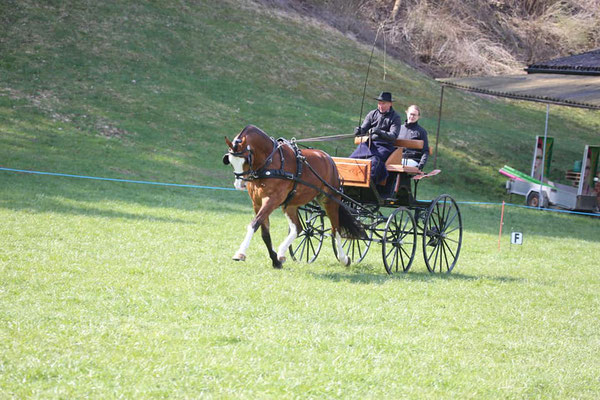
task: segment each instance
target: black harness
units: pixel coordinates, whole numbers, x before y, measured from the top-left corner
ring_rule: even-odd
[[[288,194],[284,201],[281,205],[285,207],[296,194],[298,184],[301,180],[303,163],[305,159],[300,150],[294,141],[291,142],[283,138],[275,139],[271,137],[273,144],[273,150],[267,158],[262,166],[256,169],[251,168],[246,171],[239,173],[234,172],[236,179],[240,179],[244,181],[252,181],[256,179],[273,178],[278,179],[291,180],[294,182],[292,190]],[[282,147],[285,145],[289,146],[294,152],[297,166],[295,174],[290,172],[285,171],[285,159]],[[247,164],[251,166],[253,161],[253,152],[249,146],[242,151],[234,152],[230,151],[229,154],[238,157],[245,157]],[[268,168],[271,163],[276,153],[278,153],[281,161],[281,165],[279,169]]]
[[[265,162],[260,168],[254,169],[251,168],[246,171],[239,173],[234,172],[235,177],[244,181],[252,181],[256,179],[273,178],[278,179],[291,180],[295,181],[293,187],[281,205],[285,207],[296,194],[298,183],[305,185],[317,191],[331,199],[343,207],[348,208],[348,206],[330,194],[325,192],[320,188],[312,184],[301,179],[304,163],[316,177],[331,190],[353,205],[357,208],[367,210],[364,206],[346,195],[338,188],[333,187],[320,176],[312,167],[296,144],[296,140],[289,141],[283,138],[276,139],[269,137],[273,143],[273,149],[270,155],[266,158]],[[296,174],[284,171],[285,161],[282,148],[284,144],[288,146],[294,151],[297,165]],[[251,166],[253,161],[253,151],[248,145],[245,149],[235,152],[230,149],[228,154],[237,157],[245,158],[246,162]],[[281,161],[281,165],[280,169],[269,169],[268,166],[272,163],[275,153],[279,153]],[[335,166],[332,159],[329,158],[330,162]]]

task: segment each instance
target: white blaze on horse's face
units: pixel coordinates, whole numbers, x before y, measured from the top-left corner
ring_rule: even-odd
[[[232,165],[235,173],[240,174],[244,172],[243,167],[244,163],[246,162],[245,158],[233,156],[232,154],[228,154],[230,164]],[[234,187],[238,190],[242,191],[246,189],[246,182],[241,179],[236,177],[234,181]]]

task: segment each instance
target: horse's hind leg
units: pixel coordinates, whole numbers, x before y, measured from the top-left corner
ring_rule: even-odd
[[[330,220],[332,228],[332,236],[334,239],[337,252],[337,257],[339,262],[345,266],[350,266],[351,260],[345,253],[342,246],[342,238],[339,232],[340,228],[339,217],[339,209],[340,205],[333,200],[328,198],[324,204],[326,212]]]
[[[351,258],[345,254],[344,250],[342,246],[342,238],[338,230],[332,229],[332,234],[335,240],[335,243],[337,251],[338,261],[345,266],[349,266],[351,263]]]

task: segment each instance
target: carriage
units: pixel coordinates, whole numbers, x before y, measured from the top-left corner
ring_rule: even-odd
[[[342,180],[342,203],[360,223],[367,235],[363,238],[343,238],[342,247],[354,262],[362,262],[375,242],[380,245],[383,263],[387,273],[407,272],[414,262],[419,241],[425,264],[429,272],[451,272],[457,262],[460,252],[463,234],[461,213],[455,200],[448,194],[441,194],[433,200],[417,200],[417,191],[419,183],[424,179],[437,175],[441,170],[434,170],[426,175],[415,167],[402,165],[402,156],[404,148],[419,149],[423,148],[423,140],[395,140],[396,149],[385,163],[389,174],[385,183],[377,185],[370,180],[370,160],[336,157],[332,157]],[[289,247],[289,253],[294,260],[311,263],[317,259],[326,237],[331,236],[324,224],[325,212],[315,200],[297,209],[303,228],[295,242]],[[334,253],[338,251],[334,240],[332,241]],[[358,143],[365,138],[357,137],[354,142]]]

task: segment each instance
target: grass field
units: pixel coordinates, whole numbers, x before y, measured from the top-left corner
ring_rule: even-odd
[[[253,215],[246,193],[221,190],[165,187],[0,171],[0,398],[593,398],[600,396],[598,218],[507,207],[501,248],[498,252],[499,206],[460,203],[465,229],[460,261],[451,275],[429,275],[420,256],[409,273],[387,276],[376,245],[363,263],[346,268],[336,262],[328,241],[315,264],[287,262],[282,270],[273,270],[258,234],[253,240],[245,264],[230,261]],[[223,135],[234,136],[246,123],[254,123],[275,136],[300,137],[350,132],[357,121],[370,47],[306,19],[279,14],[248,1],[156,3],[25,0],[0,4],[0,167],[135,180],[232,187],[231,169],[222,165]],[[496,170],[506,163],[527,172],[534,135],[543,131],[544,106],[493,100],[447,90],[438,157],[443,173],[420,186],[422,199],[449,192],[459,201],[501,201],[503,180]],[[414,101],[426,110],[422,125],[435,133],[439,87],[425,76],[388,57],[384,82],[382,54],[377,51],[367,92],[375,96],[384,86],[400,96],[399,109]],[[595,113],[553,107],[549,128],[556,138],[554,174],[571,167],[587,143],[593,144],[600,124]],[[271,225],[275,244],[285,237],[288,225],[277,211]],[[319,145],[331,154],[348,154],[354,146],[350,142]],[[524,245],[510,246],[507,234],[512,230],[524,232]]]
[[[497,250],[499,207],[462,205],[465,228],[464,246],[459,263],[452,275],[429,275],[419,254],[410,273],[386,276],[376,244],[364,262],[346,269],[336,262],[328,241],[314,264],[288,262],[281,271],[272,269],[260,237],[253,240],[246,263],[230,262],[252,213],[244,193],[182,189],[168,189],[107,182],[100,183],[13,174],[2,178],[19,196],[2,196],[0,235],[5,239],[0,258],[1,343],[0,384],[4,398],[187,398],[191,397],[276,398],[595,398],[600,392],[598,351],[600,346],[597,259],[597,221],[584,217],[541,214],[532,210],[508,208],[504,229],[516,224],[525,234],[524,246],[511,246],[504,234],[501,251]],[[272,220],[275,242],[283,240],[287,224],[279,211]],[[82,197],[70,196],[71,191],[83,191]]]

